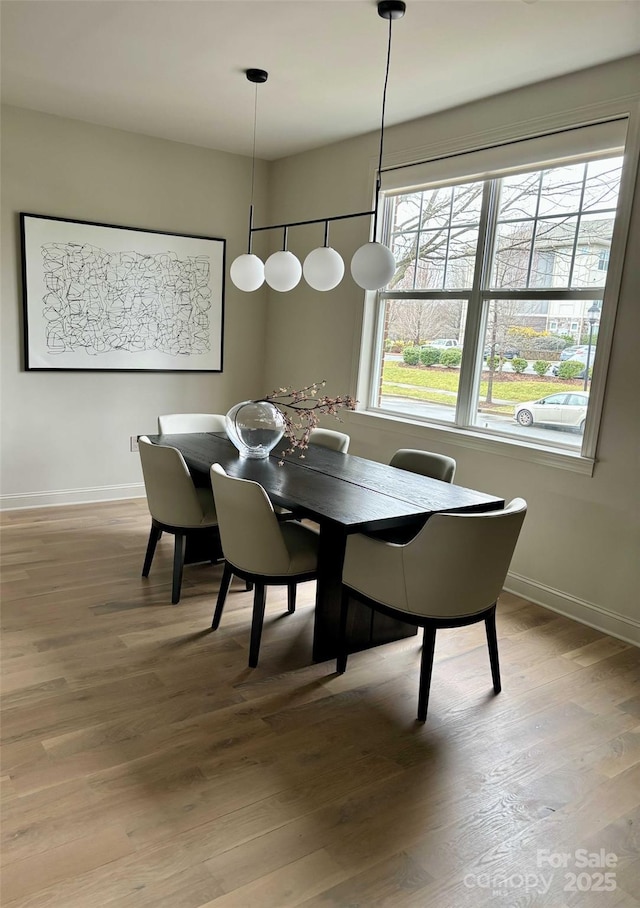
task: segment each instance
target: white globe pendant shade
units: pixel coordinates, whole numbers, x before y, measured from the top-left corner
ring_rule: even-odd
[[[302,275],[302,268],[301,264],[294,254],[288,251],[279,251],[269,256],[265,264],[264,269],[266,282],[271,288],[282,292],[286,292],[296,287],[300,280]]]
[[[305,258],[303,266],[304,277],[309,286],[319,291],[328,291],[333,289],[339,284],[343,277],[345,268],[343,258],[331,247],[319,247],[310,252]]]
[[[392,252],[387,246],[376,242],[369,242],[358,249],[351,260],[351,273],[355,282],[364,289],[373,291],[380,289],[388,284],[396,271],[396,263]]]
[[[264,283],[265,277],[265,268],[264,264],[260,258],[253,254],[243,254],[236,258],[231,265],[230,270],[230,276],[233,283],[238,289],[247,292],[251,292],[256,290]]]

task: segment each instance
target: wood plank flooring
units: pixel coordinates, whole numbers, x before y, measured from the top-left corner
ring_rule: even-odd
[[[145,501],[131,501],[9,512],[2,514],[3,681],[1,878],[2,908],[159,908],[370,908],[482,908],[487,905],[620,908],[640,907],[640,650],[505,593],[497,610],[503,693],[493,696],[483,625],[438,632],[428,723],[415,723],[420,649],[417,637],[351,656],[346,675],[336,676],[334,663],[310,664],[314,584],[300,586],[296,614],[286,615],[286,590],[269,590],[259,668],[247,669],[252,596],[235,580],[219,631],[209,631],[221,566],[186,566],[180,605],[170,605],[172,538],[161,539],[149,579],[140,578],[149,525]],[[616,867],[579,868],[575,850],[616,854]],[[566,855],[566,868],[549,865]]]

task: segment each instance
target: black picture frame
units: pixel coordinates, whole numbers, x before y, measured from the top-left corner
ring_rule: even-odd
[[[223,360],[226,239],[170,232],[20,212],[24,329],[24,366],[27,371],[223,372]]]

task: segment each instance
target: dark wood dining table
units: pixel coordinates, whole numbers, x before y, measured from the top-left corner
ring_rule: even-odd
[[[336,452],[320,446],[309,446],[302,458],[298,452],[282,457],[278,452],[263,460],[242,458],[226,436],[213,433],[191,433],[187,434],[149,436],[151,442],[170,445],[180,450],[196,482],[208,484],[210,465],[218,462],[229,475],[259,482],[265,489],[271,501],[319,523],[318,575],[314,624],[313,661],[322,661],[336,657],[341,591],[341,576],[347,536],[352,533],[381,531],[404,527],[420,528],[432,514],[439,512],[474,513],[504,508],[504,499],[426,477],[353,455]],[[355,603],[351,610],[350,645],[355,651],[415,634],[415,627],[373,612],[364,606]]]

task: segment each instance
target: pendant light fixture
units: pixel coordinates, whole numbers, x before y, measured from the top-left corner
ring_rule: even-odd
[[[266,282],[271,288],[285,293],[297,286],[302,276],[302,265],[296,256],[287,249],[288,226],[284,230],[283,249],[270,255],[265,264],[264,269]]]
[[[303,271],[306,282],[314,289],[321,291],[328,291],[335,288],[342,280],[345,268],[343,259],[336,250],[328,245],[328,239],[329,223],[325,222],[325,232],[324,245],[313,250],[306,256],[303,266]]]
[[[299,282],[303,274],[308,285],[319,291],[327,291],[335,288],[343,278],[345,267],[339,252],[328,245],[329,222],[372,215],[372,240],[358,249],[351,260],[351,273],[354,280],[363,290],[377,290],[387,285],[395,272],[395,260],[391,249],[376,240],[377,234],[384,138],[384,124],[391,49],[392,21],[404,17],[406,5],[402,0],[380,0],[377,5],[378,15],[389,22],[385,74],[382,104],[379,150],[374,210],[262,227],[253,227],[253,199],[255,168],[255,148],[257,109],[257,85],[267,81],[268,72],[252,68],[246,71],[247,80],[256,84],[254,122],[252,176],[248,252],[235,259],[230,268],[231,281],[240,289],[249,292],[259,288],[266,281],[271,288],[283,292],[293,289]],[[296,256],[287,249],[288,231],[292,227],[316,224],[324,223],[324,244],[308,254],[302,266]],[[252,237],[256,231],[283,229],[283,249],[270,255],[265,264],[252,253]]]
[[[396,264],[392,251],[386,246],[376,241],[378,221],[384,139],[384,126],[387,89],[390,63],[392,32],[392,21],[404,17],[406,6],[402,0],[382,0],[378,4],[378,15],[388,20],[388,35],[386,64],[383,93],[379,149],[373,224],[372,240],[357,250],[352,259],[351,266],[352,277],[357,284],[364,289],[374,291],[387,285],[395,272]]]
[[[237,288],[246,292],[253,292],[261,287],[265,279],[265,266],[260,258],[252,253],[253,229],[253,222],[255,174],[257,110],[257,85],[267,82],[268,72],[262,69],[250,68],[245,73],[247,80],[255,84],[252,159],[250,209],[247,253],[241,255],[234,260],[230,268],[230,276],[232,281]]]

